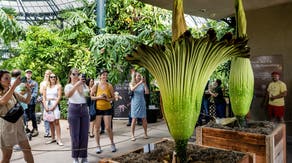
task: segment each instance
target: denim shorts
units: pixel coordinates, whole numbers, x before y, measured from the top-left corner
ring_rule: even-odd
[[[97,117],[99,115],[113,115],[113,109],[103,110],[98,110],[97,108],[96,113]]]

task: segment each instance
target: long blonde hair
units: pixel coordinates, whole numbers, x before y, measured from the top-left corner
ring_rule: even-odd
[[[134,86],[137,84],[136,77],[136,76],[140,74],[141,73],[135,72],[131,75],[131,81],[129,85],[133,87]]]
[[[60,83],[59,79],[57,75],[53,73],[51,73],[47,80],[46,87],[46,88],[49,87],[49,89],[52,85],[50,80],[50,76],[53,74],[54,75],[56,80],[55,81],[55,85],[60,85]]]
[[[52,71],[48,69],[48,70],[45,71],[45,74],[49,73],[49,75],[50,77],[50,74],[54,73]],[[49,79],[46,79],[46,75],[44,75],[44,77],[43,81],[47,81]],[[48,78],[49,78],[49,77],[48,77]]]

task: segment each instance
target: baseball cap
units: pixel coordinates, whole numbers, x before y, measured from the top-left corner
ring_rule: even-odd
[[[273,75],[280,75],[280,73],[275,71],[274,71],[270,74]]]
[[[28,72],[32,73],[32,70],[31,69],[27,69],[26,71],[25,69],[25,73],[29,73]]]

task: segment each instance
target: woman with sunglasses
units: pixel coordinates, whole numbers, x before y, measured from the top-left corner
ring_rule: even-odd
[[[31,151],[31,147],[30,146],[24,130],[23,119],[19,118],[16,123],[12,123],[0,118],[0,147],[2,152],[2,156],[1,163],[9,163],[12,155],[13,150],[13,146],[18,144],[22,150],[24,156],[24,160],[28,163],[33,163],[34,161]],[[21,82],[20,75],[16,77],[14,82],[11,84],[11,77],[9,72],[5,70],[0,70],[0,116],[4,116],[18,101],[23,101],[21,102],[29,103],[31,98],[31,90],[28,84],[26,84],[26,90],[27,96],[26,98],[16,92],[15,93],[15,89]]]
[[[69,106],[68,109],[68,119],[71,139],[72,147],[72,151],[73,163],[77,163],[79,162],[78,158],[81,158],[81,163],[88,163],[87,157],[88,153],[87,152],[88,142],[89,120],[89,115],[87,107],[86,98],[87,95],[88,97],[89,90],[85,83],[83,82],[79,76],[79,70],[75,68],[74,68],[70,70],[68,77],[68,83],[65,87],[65,95],[68,99]]]
[[[58,145],[63,146],[63,144],[61,141],[61,130],[59,121],[60,117],[60,110],[58,105],[61,99],[62,95],[62,87],[60,83],[59,84],[59,80],[57,77],[54,73],[51,73],[47,79],[47,84],[43,90],[43,96],[44,112],[45,118],[47,114],[53,114],[54,118],[52,120],[46,119],[50,124],[51,135],[52,139],[50,141],[46,142],[46,144],[50,144],[56,142],[57,142]],[[57,141],[55,138],[55,130],[56,131]]]

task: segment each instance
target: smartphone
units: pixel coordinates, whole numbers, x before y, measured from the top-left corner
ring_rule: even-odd
[[[23,83],[27,83],[27,79],[24,75],[24,77],[21,77],[21,82]]]
[[[81,79],[85,84],[86,80],[86,75],[85,74],[81,74]]]

